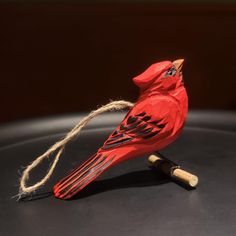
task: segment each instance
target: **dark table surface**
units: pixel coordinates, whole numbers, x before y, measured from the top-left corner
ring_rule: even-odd
[[[25,198],[21,203],[10,198],[17,194],[19,174],[27,164],[65,134],[84,114],[36,119],[7,124],[0,126],[0,187],[0,235],[133,235],[202,235],[236,235],[236,113],[232,112],[208,111],[191,111],[187,123],[181,136],[176,142],[161,151],[161,153],[179,164],[186,170],[198,175],[200,182],[197,189],[190,190],[169,180],[166,176],[148,167],[147,157],[138,158],[121,164],[112,168],[96,181],[83,190],[74,200],[64,201],[54,198],[51,192],[53,184],[72,168],[86,159],[97,150],[112,129],[117,125],[124,115],[123,113],[108,113],[97,118],[88,125],[79,136],[68,145],[54,174],[50,181],[31,198]],[[30,183],[37,181],[46,171],[51,161],[47,160],[32,173]]]

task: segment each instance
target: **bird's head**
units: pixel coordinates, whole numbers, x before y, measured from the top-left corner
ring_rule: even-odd
[[[143,91],[148,89],[151,88],[161,91],[166,92],[173,90],[183,84],[182,68],[184,60],[183,59],[179,59],[172,62],[170,61],[165,61],[153,64],[148,68],[141,74],[133,78],[134,83]]]

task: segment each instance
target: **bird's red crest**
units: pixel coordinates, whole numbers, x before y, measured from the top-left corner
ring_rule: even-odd
[[[141,74],[133,78],[133,81],[138,87],[143,88],[149,87],[162,73],[172,66],[172,63],[169,61],[165,61],[161,62],[153,64],[149,67]]]

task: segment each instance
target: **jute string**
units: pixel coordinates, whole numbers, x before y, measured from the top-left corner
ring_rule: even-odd
[[[29,194],[35,191],[44,185],[50,178],[53,173],[58,162],[65,147],[65,145],[78,135],[83,127],[87,125],[88,122],[98,115],[108,111],[120,110],[133,107],[133,103],[126,101],[121,100],[119,101],[113,101],[93,111],[88,115],[78,122],[73,129],[66,134],[64,138],[57,142],[46,151],[46,152],[39,156],[30,164],[25,168],[20,179],[19,194],[17,195],[19,200],[23,195],[25,195]],[[30,186],[27,186],[27,180],[28,182],[30,172],[36,167],[45,159],[50,157],[55,151],[57,151],[56,155],[51,165],[46,174],[41,180],[34,184]]]

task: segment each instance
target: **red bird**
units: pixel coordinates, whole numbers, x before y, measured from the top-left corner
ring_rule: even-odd
[[[102,147],[98,150],[96,154],[91,157],[80,166],[75,169],[67,176],[54,186],[54,194],[57,198],[64,199],[70,199],[96,178],[109,168],[123,161],[139,156],[155,152],[165,147],[176,139],[179,135],[184,125],[188,109],[188,97],[183,82],[182,72],[181,70],[184,59],[180,59],[173,62],[169,61],[165,61],[151,65],[148,69],[138,76],[133,78],[133,82],[140,88],[140,96],[136,104],[128,113],[121,123],[108,138]]]

